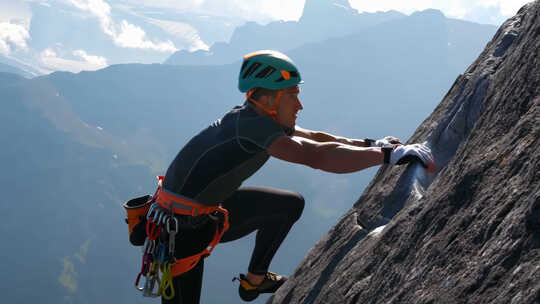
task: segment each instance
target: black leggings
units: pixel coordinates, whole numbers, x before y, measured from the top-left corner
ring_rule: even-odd
[[[272,259],[294,223],[300,218],[304,207],[304,199],[299,193],[263,187],[245,187],[238,190],[229,198],[223,202],[223,207],[228,210],[230,227],[221,240],[221,244],[239,239],[257,230],[255,246],[248,269],[253,274],[263,274],[267,272]],[[173,282],[176,296],[170,300],[161,299],[163,304],[198,304],[200,300],[204,262],[202,258],[198,265],[190,271],[173,278]],[[215,223],[209,223],[208,225],[191,233],[181,233],[182,237],[177,239],[177,248],[183,248],[182,252],[177,252],[177,257],[185,257],[202,251],[212,238],[215,231]]]

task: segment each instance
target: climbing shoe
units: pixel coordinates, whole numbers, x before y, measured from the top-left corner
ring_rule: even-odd
[[[255,300],[259,294],[264,293],[273,293],[279,289],[279,287],[288,279],[285,277],[271,272],[267,272],[261,284],[257,285],[253,285],[249,282],[244,274],[240,274],[238,278],[233,278],[233,281],[238,280],[240,281],[239,292],[241,299],[247,302]]]

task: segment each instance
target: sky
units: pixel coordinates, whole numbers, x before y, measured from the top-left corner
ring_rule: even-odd
[[[95,50],[91,53],[82,47],[64,45],[62,41],[51,41],[49,45],[36,50],[30,47],[31,38],[29,30],[32,17],[31,4],[67,10],[75,16],[80,16],[81,22],[91,20],[95,29],[99,31],[115,48],[141,52],[141,58],[146,58],[142,55],[155,54],[154,58],[166,58],[176,51],[184,49],[191,51],[209,48],[212,42],[202,40],[196,27],[188,23],[159,17],[174,12],[183,14],[192,13],[201,15],[234,17],[246,21],[255,21],[263,24],[275,20],[298,20],[301,15],[305,0],[121,0],[0,0],[0,55],[19,61],[25,61],[44,73],[56,70],[65,70],[76,72],[83,70],[96,70],[118,62]],[[433,8],[441,10],[446,16],[480,23],[500,25],[505,20],[515,14],[520,7],[530,1],[526,0],[383,0],[375,1],[349,0],[351,6],[361,12],[370,12],[394,10],[409,14],[415,11]],[[148,33],[152,25],[168,35],[160,35]],[[131,21],[119,16],[131,15],[137,21]],[[145,13],[155,12],[152,19]],[[326,0],[330,1],[347,1],[345,0]],[[307,0],[311,1],[326,1],[324,0]]]

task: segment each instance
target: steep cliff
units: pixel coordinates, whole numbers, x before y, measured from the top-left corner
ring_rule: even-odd
[[[540,301],[540,0],[538,0],[523,7],[515,16],[504,23],[479,57],[455,82],[441,103],[416,131],[409,142],[426,142],[433,150],[439,169],[436,174],[427,175],[418,164],[402,167],[383,167],[350,211],[345,214],[331,231],[311,249],[288,282],[267,303],[535,303]]]

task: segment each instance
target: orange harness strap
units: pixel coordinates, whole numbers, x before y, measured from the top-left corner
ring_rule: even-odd
[[[276,101],[275,106],[273,110],[268,108],[250,96],[254,93],[255,89],[253,89],[246,93],[246,98],[250,101],[252,102],[260,108],[271,116],[273,120],[277,120],[277,112],[279,105],[280,99],[283,93],[283,91],[282,90],[278,90],[276,98]]]
[[[207,206],[196,203],[189,199],[180,195],[167,191],[161,187],[163,182],[164,176],[158,176],[159,181],[156,196],[156,201],[160,206],[177,214],[195,216],[209,214],[216,212],[223,214],[224,220],[223,229],[220,230],[218,226],[216,226],[216,231],[213,239],[207,247],[200,253],[181,259],[177,259],[171,270],[172,276],[177,276],[189,271],[197,265],[201,258],[205,258],[209,256],[215,247],[220,241],[223,235],[229,228],[229,222],[228,211],[219,205],[220,206]]]

